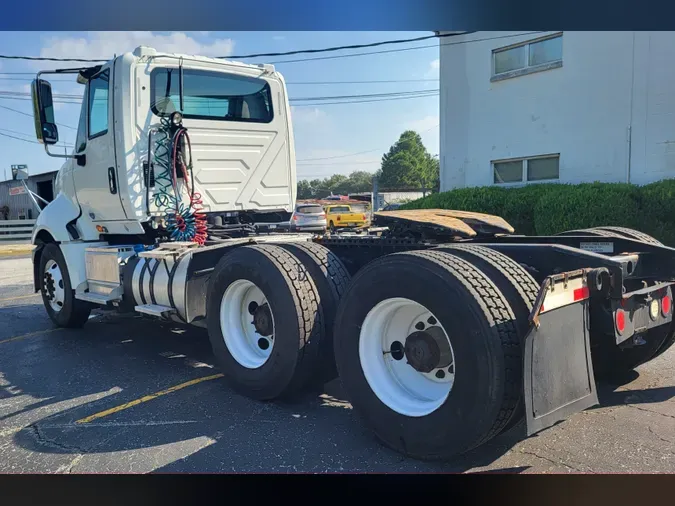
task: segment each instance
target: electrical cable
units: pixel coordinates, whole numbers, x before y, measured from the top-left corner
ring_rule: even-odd
[[[19,114],[33,118],[33,114],[28,113],[21,111],[2,105],[0,105],[0,108],[8,110]],[[77,130],[77,128],[66,125],[59,123],[55,123],[58,125],[68,129]]]
[[[308,49],[274,53],[262,53],[246,55],[231,55],[213,57],[219,59],[241,59],[256,58],[264,56],[282,56],[298,54],[308,54],[330,52],[380,46],[388,44],[397,44],[421,41],[435,38],[440,39],[475,33],[475,31],[444,34],[437,34],[410,39],[403,39],[377,42],[368,44],[339,46],[316,49]],[[363,56],[371,54],[379,54],[412,50],[439,46],[439,44],[433,44],[400,49],[366,52],[343,55],[268,62],[266,63],[287,63],[358,56]],[[41,57],[10,55],[0,55],[0,59],[39,61],[72,62],[82,62],[97,63],[109,61],[111,59],[88,59]],[[442,45],[450,45],[522,36],[541,33],[545,31],[532,31],[520,33],[454,42],[442,43]]]

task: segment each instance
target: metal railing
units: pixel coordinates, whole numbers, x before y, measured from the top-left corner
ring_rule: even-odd
[[[36,220],[0,220],[0,244],[15,243],[29,243]]]

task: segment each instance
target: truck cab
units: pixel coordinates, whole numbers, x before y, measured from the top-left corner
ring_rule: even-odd
[[[49,209],[38,217],[33,240],[44,230],[59,241],[98,240],[102,236],[145,234],[150,230],[160,228],[166,212],[163,208],[171,185],[172,169],[166,165],[170,122],[178,117],[189,134],[193,160],[191,182],[202,210],[209,218],[253,222],[260,219],[270,222],[270,215],[288,219],[293,210],[296,196],[296,176],[294,142],[287,94],[283,77],[270,65],[251,65],[207,57],[161,53],[149,47],[138,47],[103,64],[88,68],[58,70],[56,74],[76,74],[78,83],[84,86],[83,99],[74,151],[68,155],[51,153],[47,147],[58,142],[58,130],[54,116],[50,84],[39,74],[33,85],[37,136],[51,156],[66,158],[57,178],[57,196]]]

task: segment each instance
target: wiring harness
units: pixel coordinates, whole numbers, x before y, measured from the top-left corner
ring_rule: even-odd
[[[195,190],[190,139],[186,128],[181,125],[173,126],[170,119],[163,117],[160,121],[160,125],[155,136],[156,143],[152,159],[154,166],[159,168],[155,177],[155,189],[153,193],[153,201],[157,210],[164,213],[166,221],[166,229],[172,241],[195,242],[201,245],[205,244],[208,236],[206,218],[203,209],[202,197]],[[186,205],[183,196],[182,188],[187,192],[188,201]],[[180,188],[178,178],[183,178],[183,184]],[[146,188],[150,183],[146,180]],[[185,147],[187,147],[187,161]]]

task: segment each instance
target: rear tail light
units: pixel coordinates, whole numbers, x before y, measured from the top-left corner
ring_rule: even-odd
[[[342,220],[341,219],[340,215],[338,215],[336,219],[338,221]]]
[[[292,219],[294,220],[292,221],[296,221],[298,220],[298,216],[296,215],[294,215]]]
[[[662,300],[661,305],[661,309],[664,316],[666,316],[670,313],[671,309],[671,302],[672,302],[669,296],[665,295]]]
[[[326,218],[326,214],[325,213],[321,213],[320,215],[319,213],[319,218],[324,219]]]
[[[615,322],[617,330],[620,334],[624,332],[625,328],[625,313],[622,309],[618,309],[616,312],[615,318]]]
[[[366,221],[366,219],[367,219],[365,214],[364,214],[362,219],[364,220],[362,221]]]

